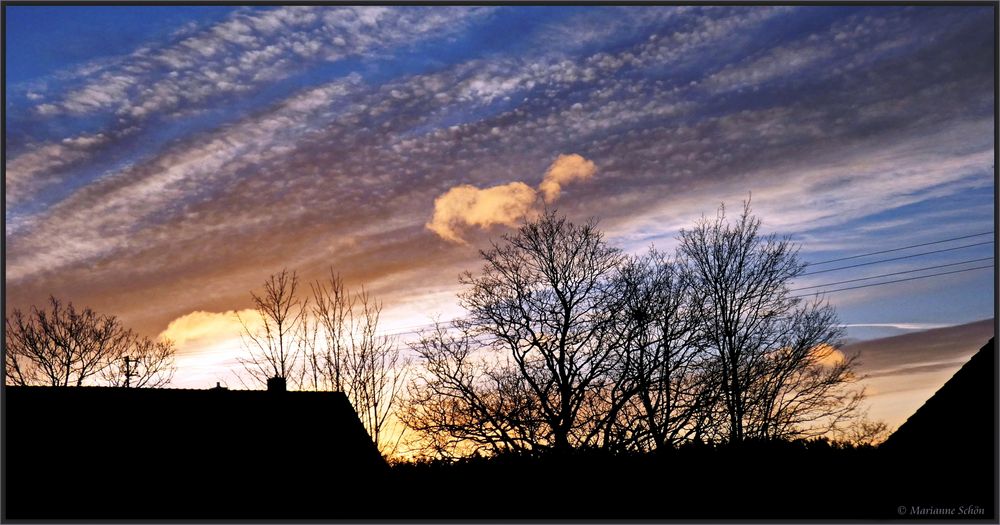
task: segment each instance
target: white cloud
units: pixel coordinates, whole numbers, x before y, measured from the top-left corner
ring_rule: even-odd
[[[134,226],[152,214],[161,212],[206,185],[209,180],[225,180],[246,166],[286,154],[288,150],[284,146],[313,131],[312,120],[328,114],[320,110],[342,97],[357,85],[358,77],[352,77],[292,96],[269,111],[209,134],[201,139],[169,150],[149,162],[124,169],[86,187],[46,211],[45,216],[32,219],[32,229],[19,254],[7,259],[7,279],[13,281],[106,255],[134,242]],[[43,153],[59,161],[58,151],[52,149]],[[15,175],[24,178],[24,173],[15,170]]]
[[[140,119],[162,111],[174,111],[183,105],[201,104],[214,97],[251,90],[260,84],[280,79],[306,67],[311,59],[333,61],[352,55],[363,55],[391,47],[411,45],[422,40],[441,38],[465,27],[489,12],[487,8],[407,9],[392,10],[376,6],[340,7],[285,6],[276,8],[242,9],[224,21],[194,33],[178,42],[159,47],[144,47],[127,56],[78,70],[76,77],[85,82],[57,102],[37,106],[35,110],[44,115],[65,112],[78,115],[107,110]]]
[[[948,327],[953,325],[948,324],[934,323],[853,323],[841,325],[845,327],[878,327],[893,328],[901,330],[924,330]]]
[[[100,132],[95,134],[84,134],[64,139],[57,143],[50,143],[38,146],[7,160],[5,168],[6,194],[4,199],[9,207],[30,196],[42,188],[58,180],[56,172],[88,158],[93,149],[107,142],[109,138]]]

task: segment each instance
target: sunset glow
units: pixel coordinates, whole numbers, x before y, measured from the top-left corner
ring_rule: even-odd
[[[804,297],[825,291],[846,329],[846,346],[823,352],[822,362],[833,364],[859,350],[870,416],[897,427],[994,334],[994,10],[989,7],[871,6],[366,6],[20,6],[6,6],[5,313],[43,304],[50,294],[119,318],[140,333],[176,342],[177,388],[244,387],[238,379],[242,324],[258,330],[249,293],[282,268],[298,272],[304,287],[336,270],[355,291],[363,287],[383,304],[380,330],[403,348],[436,321],[460,317],[459,273],[481,269],[480,251],[540,211],[556,209],[578,223],[595,217],[608,242],[627,253],[674,249],[679,230],[750,200],[767,233],[790,236],[808,267],[789,293]]]

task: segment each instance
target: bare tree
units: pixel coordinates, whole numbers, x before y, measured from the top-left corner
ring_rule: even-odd
[[[262,295],[251,292],[256,313],[262,325],[259,329],[252,327],[248,320],[236,315],[243,328],[243,342],[248,357],[241,357],[239,361],[252,378],[265,385],[269,378],[279,378],[295,380],[299,378],[298,369],[303,351],[302,334],[307,305],[296,297],[298,278],[296,273],[283,270],[278,274],[273,274],[265,281]]]
[[[413,346],[424,367],[411,386],[406,423],[424,437],[434,453],[448,455],[470,451],[483,452],[565,450],[570,447],[595,446],[618,450],[647,450],[677,444],[696,431],[696,418],[711,393],[698,369],[705,356],[695,344],[696,325],[684,280],[663,254],[653,251],[643,257],[626,257],[606,245],[592,222],[579,227],[551,213],[522,227],[517,235],[505,237],[506,242],[481,255],[487,262],[480,277],[464,276],[461,281],[470,287],[461,297],[470,315],[446,330],[439,326]]]
[[[340,276],[331,269],[329,280],[310,283],[313,303],[297,298],[298,280],[296,273],[284,270],[265,281],[263,295],[252,294],[257,314],[263,327],[255,329],[248,320],[240,319],[244,329],[244,344],[250,356],[240,360],[249,374],[263,384],[271,377],[285,378],[291,386],[307,390],[331,390],[345,392],[366,429],[384,454],[394,454],[402,431],[388,432],[405,383],[405,372],[408,361],[401,356],[394,338],[378,331],[383,304],[370,296],[365,290],[352,294]]]
[[[399,401],[405,382],[405,368],[407,361],[402,359],[394,337],[378,333],[382,303],[374,299],[363,289],[355,296],[359,310],[356,318],[355,329],[351,331],[351,338],[347,360],[350,378],[349,396],[358,413],[359,417],[382,452],[387,455],[395,453],[399,441],[401,429],[395,433],[394,440],[386,435],[387,425]]]
[[[505,235],[501,244],[494,243],[491,250],[480,253],[486,264],[478,277],[466,272],[460,280],[469,288],[459,296],[475,335],[488,336],[494,348],[509,356],[526,390],[533,394],[543,424],[536,444],[562,451],[585,444],[593,437],[598,414],[585,410],[593,391],[601,388],[615,356],[612,345],[615,304],[612,282],[613,273],[622,258],[618,250],[608,246],[593,221],[578,226],[550,211],[542,216],[523,225],[515,235]]]
[[[174,363],[174,357],[176,349],[172,341],[166,340],[156,341],[142,337],[134,337],[132,342],[125,354],[102,371],[101,375],[105,382],[111,386],[137,388],[156,388],[164,386],[170,383],[176,370]]]
[[[840,435],[848,442],[856,446],[877,446],[886,440],[892,433],[891,429],[884,421],[878,420],[870,420],[866,418],[862,418],[849,427]]]
[[[467,324],[459,321],[449,326],[436,323],[433,330],[423,333],[419,341],[410,345],[423,365],[408,386],[407,402],[401,415],[403,422],[418,434],[417,449],[438,457],[453,457],[473,454],[535,451],[538,446],[542,424],[537,398],[528,388],[516,367],[509,360],[498,360],[494,351],[471,335]]]
[[[403,421],[424,440],[425,450],[440,456],[512,451],[528,452],[586,447],[641,451],[672,447],[685,442],[810,437],[824,435],[856,417],[863,390],[854,389],[856,356],[844,356],[839,349],[841,333],[834,309],[818,300],[808,303],[789,294],[788,282],[803,271],[791,242],[761,235],[748,204],[738,222],[732,226],[721,212],[715,221],[702,220],[694,229],[681,231],[678,253],[672,260],[654,249],[644,256],[626,257],[606,245],[592,222],[578,227],[551,213],[528,223],[481,254],[486,263],[480,275],[464,274],[460,281],[468,287],[459,297],[469,314],[447,329],[439,325],[411,347],[423,365],[411,384]]]
[[[100,315],[88,308],[77,310],[71,302],[64,306],[60,300],[50,296],[48,310],[32,307],[28,314],[16,309],[5,320],[5,372],[7,384],[19,385],[80,386],[86,384],[105,384],[116,386],[153,387],[165,385],[173,375],[174,346],[168,342],[156,342],[139,336],[123,326],[115,316]],[[130,359],[128,375],[122,376],[126,358]]]
[[[313,383],[317,389],[331,389],[337,391],[345,391],[347,348],[354,322],[353,316],[356,300],[350,293],[340,275],[335,273],[331,267],[327,282],[317,281],[311,285],[313,301],[312,313],[318,325],[322,326],[324,349],[320,352],[313,351],[306,359]]]
[[[608,415],[605,419],[602,442],[605,447],[645,450],[674,446],[689,439],[696,432],[698,415],[709,404],[710,384],[703,370],[706,356],[697,339],[697,325],[699,320],[694,313],[693,296],[688,293],[688,284],[665,254],[651,249],[645,256],[629,257],[620,264],[617,293],[622,299],[616,329],[620,331],[619,357],[611,377],[614,381],[607,400]]]
[[[760,220],[752,216],[748,201],[740,217],[732,224],[726,219],[723,207],[714,220],[702,219],[695,227],[680,233],[679,259],[700,319],[700,338],[714,356],[719,400],[725,416],[725,427],[721,432],[729,442],[739,442],[747,439],[809,436],[825,433],[855,413],[864,392],[849,389],[854,380],[855,357],[836,359],[842,333],[833,308],[818,301],[804,305],[802,299],[790,296],[788,283],[803,272],[804,266],[790,240],[759,234]]]
[[[778,438],[818,437],[836,430],[843,425],[852,423],[859,415],[859,406],[865,395],[864,388],[852,388],[858,378],[855,373],[858,355],[844,355],[838,350],[842,331],[834,309],[818,300],[799,306],[784,320],[773,351],[763,360],[755,381],[749,385],[751,411],[747,427],[753,437]]]
[[[401,356],[395,338],[381,333],[379,329],[382,304],[363,289],[353,295],[341,279],[331,268],[329,280],[312,283],[314,327],[322,327],[322,349],[315,344],[305,346],[305,376],[314,388],[343,391],[351,402],[368,432],[385,455],[394,455],[401,437],[402,427],[390,428],[393,416],[401,398],[408,361]]]

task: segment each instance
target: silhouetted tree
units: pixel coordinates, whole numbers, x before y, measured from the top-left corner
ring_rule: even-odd
[[[847,428],[842,434],[847,441],[856,446],[875,446],[880,444],[887,439],[892,432],[888,425],[884,421],[878,420],[871,420],[864,418],[856,422]]]
[[[358,310],[354,329],[350,333],[350,342],[347,361],[350,379],[349,396],[362,422],[384,455],[394,454],[400,438],[401,426],[392,438],[387,434],[388,424],[398,404],[405,382],[405,369],[407,361],[402,359],[394,338],[378,332],[382,303],[374,299],[363,289],[356,295]]]
[[[443,338],[440,329],[415,347],[428,373],[414,393],[423,415],[439,414],[437,422],[421,425],[454,432],[453,437],[496,448],[566,450],[596,441],[603,412],[591,409],[595,393],[604,387],[616,356],[614,323],[618,300],[614,292],[613,275],[623,256],[607,245],[593,222],[578,226],[550,212],[530,221],[481,254],[486,264],[477,276],[467,272],[459,280],[468,288],[459,297],[468,314],[459,328],[465,333],[460,339]],[[491,348],[495,357],[470,355],[469,342]],[[438,404],[429,397],[436,393],[453,397]],[[469,427],[483,425],[481,432]]]
[[[505,235],[502,243],[494,243],[492,249],[481,254],[485,264],[478,277],[467,272],[460,281],[469,287],[460,297],[474,332],[490,337],[494,347],[509,355],[528,391],[533,393],[543,425],[540,431],[542,442],[552,449],[564,451],[587,443],[602,414],[583,410],[593,392],[601,389],[614,363],[616,343],[614,326],[619,299],[614,292],[613,275],[623,257],[618,250],[607,245],[593,221],[578,226],[552,212],[547,213],[523,225],[515,235]]]
[[[696,431],[698,415],[710,404],[711,382],[703,370],[707,356],[697,338],[698,318],[689,285],[666,255],[653,249],[643,256],[626,258],[619,267],[616,292],[621,299],[618,321],[614,328],[620,332],[618,354],[612,374],[613,386],[609,389],[606,404],[608,412],[604,422],[602,442],[606,448],[647,450],[674,446],[689,439]]]
[[[809,304],[789,293],[789,282],[803,273],[804,266],[790,240],[760,234],[760,220],[751,215],[748,201],[735,224],[728,221],[722,207],[714,220],[702,219],[693,229],[681,231],[678,255],[684,278],[694,299],[701,341],[712,353],[721,409],[725,417],[724,428],[718,429],[727,441],[739,442],[749,438],[802,437],[823,434],[854,414],[864,393],[847,388],[856,378],[853,372],[857,356],[845,357],[837,350],[842,333],[834,309],[817,299]]]
[[[817,299],[809,303],[789,294],[788,283],[804,269],[790,241],[758,234],[760,224],[747,205],[739,221],[730,225],[722,211],[714,221],[704,220],[680,234],[680,245],[673,259],[653,249],[644,256],[626,257],[606,244],[592,222],[578,227],[552,212],[529,222],[482,254],[485,264],[480,275],[463,274],[460,301],[469,314],[447,327],[439,325],[411,346],[423,365],[411,384],[404,422],[424,439],[427,451],[441,456],[601,447],[617,451],[641,451],[673,447],[691,441],[742,441],[750,439],[790,439],[824,435],[856,417],[863,390],[852,389],[857,356],[844,356],[838,349],[842,332],[833,308]]]
[[[331,390],[345,392],[365,427],[384,455],[394,454],[403,428],[398,426],[398,433],[387,432],[404,388],[407,362],[400,353],[394,338],[379,331],[382,304],[364,290],[353,294],[331,268],[329,280],[311,283],[312,301],[297,298],[299,280],[296,273],[284,270],[265,281],[263,295],[251,294],[262,326],[258,330],[247,319],[240,319],[244,329],[244,344],[250,357],[239,360],[251,376],[261,383],[272,377],[284,377],[290,387],[306,390]]]
[[[345,391],[347,346],[353,323],[353,312],[355,305],[355,300],[347,289],[341,277],[331,269],[327,282],[317,281],[311,285],[313,301],[312,313],[318,323],[324,330],[322,340],[325,346],[317,353],[315,345],[307,358],[307,362],[313,388],[320,389],[331,389],[335,391]]]
[[[379,331],[382,304],[362,288],[359,292],[352,294],[341,278],[331,270],[327,282],[318,281],[312,284],[314,326],[322,327],[321,347],[315,344],[316,337],[304,353],[306,383],[317,389],[331,389],[345,392],[365,427],[382,452],[387,455],[394,454],[403,428],[389,433],[391,419],[398,405],[405,382],[405,371],[408,361],[402,357],[394,338]]]
[[[88,308],[77,310],[71,302],[64,306],[60,300],[50,296],[48,309],[33,307],[27,314],[16,308],[5,320],[5,372],[7,384],[18,385],[79,386],[86,384],[105,384],[113,386],[150,387],[161,386],[169,382],[174,372],[173,359],[175,348],[169,341],[153,341],[125,328],[115,316],[100,315]]]
[[[120,387],[143,388],[143,387],[156,388],[164,386],[170,383],[176,370],[174,364],[174,357],[176,349],[172,341],[166,340],[156,341],[146,338],[136,337],[133,341],[125,355],[115,361],[101,372],[101,376],[108,385]]]
[[[262,295],[251,292],[255,310],[261,324],[261,328],[255,328],[247,319],[237,316],[243,328],[243,342],[248,357],[240,357],[239,361],[252,378],[264,385],[269,378],[299,379],[298,369],[303,348],[302,334],[307,305],[296,297],[298,278],[296,273],[283,270],[278,274],[273,274],[265,281]]]
[[[470,325],[458,321],[449,326],[437,322],[433,330],[423,333],[420,340],[410,345],[422,365],[408,387],[407,402],[401,414],[402,421],[419,435],[418,448],[436,457],[455,457],[481,453],[524,452],[536,450],[542,442],[540,408],[535,394],[521,378],[518,370],[509,359],[496,359],[496,352],[470,334]]]

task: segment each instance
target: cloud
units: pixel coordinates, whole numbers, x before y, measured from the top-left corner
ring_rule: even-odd
[[[870,340],[848,345],[841,349],[847,354],[860,354],[858,371],[863,377],[861,383],[869,393],[870,409],[869,416],[874,419],[881,419],[891,426],[900,424],[917,409],[937,390],[994,335],[994,319],[990,318],[971,323]]]
[[[38,105],[35,110],[44,115],[63,113],[79,116],[105,110],[137,119],[194,105],[209,104],[218,97],[252,91],[268,83],[285,78],[303,70],[311,63],[333,62],[355,56],[364,56],[450,35],[474,23],[490,12],[490,8],[409,9],[395,10],[375,6],[343,7],[285,6],[279,8],[239,9],[225,20],[197,31],[178,41],[149,45],[105,64],[97,63],[65,74],[82,84],[71,90],[56,104]]]
[[[244,321],[251,330],[255,330],[260,323],[260,317],[254,309],[246,309],[238,311],[215,312],[201,311],[195,311],[184,315],[175,319],[169,323],[166,329],[159,334],[159,338],[172,340],[180,349],[193,348],[202,348],[214,345],[229,340],[239,338],[244,329],[238,317]]]
[[[108,137],[100,132],[96,134],[84,134],[64,139],[60,142],[41,145],[32,150],[10,158],[6,164],[5,180],[7,185],[5,201],[9,206],[57,180],[56,176],[60,171],[72,166],[87,158],[93,150],[107,142]]]
[[[810,351],[818,363],[825,367],[832,367],[844,362],[846,358],[842,352],[833,346],[824,343],[812,348]]]
[[[853,323],[842,325],[845,327],[865,327],[888,328],[893,328],[901,330],[924,330],[947,327],[952,325],[938,323]]]
[[[551,203],[559,197],[562,185],[577,180],[585,180],[591,178],[597,170],[594,163],[577,154],[561,155],[549,167],[537,191],[523,182],[514,182],[482,189],[466,184],[455,186],[435,199],[433,217],[425,226],[446,240],[461,244],[466,244],[459,231],[466,226],[477,226],[484,229],[494,225],[516,226],[519,221],[536,213],[539,194],[543,196],[546,203]]]
[[[196,201],[198,193],[213,184],[224,184],[231,181],[235,173],[253,163],[259,164],[272,157],[287,154],[294,142],[312,130],[312,119],[327,117],[327,109],[351,90],[358,81],[356,74],[297,94],[270,109],[171,148],[144,163],[133,165],[86,186],[50,208],[47,214],[33,221],[32,229],[23,246],[32,248],[21,253],[23,257],[10,257],[7,262],[8,280],[15,280],[82,261],[106,256],[138,240],[133,229],[153,214],[171,212],[182,196]],[[29,176],[15,170],[15,182]],[[56,153],[46,152],[51,158]]]
[[[934,363],[958,361],[968,358],[994,334],[992,318],[971,323],[927,330],[860,342],[845,346],[843,350],[848,353],[859,353],[861,357],[861,371],[870,373],[891,371],[905,366],[916,366]]]
[[[194,311],[174,319],[158,336],[162,339],[168,339],[174,342],[178,350],[175,362],[179,372],[172,382],[172,387],[191,388],[204,388],[212,386],[216,382],[232,385],[239,384],[236,374],[241,368],[238,358],[246,352],[242,340],[243,326],[239,319],[246,323],[249,329],[255,331],[262,327],[262,319],[254,309],[244,309],[219,312],[201,311]]]
[[[556,200],[559,196],[563,185],[576,180],[586,180],[591,178],[597,171],[596,165],[591,161],[577,154],[559,155],[546,172],[543,180],[538,189],[543,193],[545,202],[550,203]]]
[[[885,9],[837,24],[838,14],[792,42],[770,37],[774,25],[793,26],[809,9],[694,8],[683,12],[650,8],[635,15],[664,18],[605,32],[606,11],[594,10],[585,42],[564,44],[563,18],[552,17],[552,45],[462,50],[458,63],[410,63],[429,41],[444,44],[482,18],[464,10],[350,9],[243,9],[215,25],[200,26],[63,81],[53,80],[39,103],[50,103],[60,118],[40,119],[33,113],[8,122],[15,148],[8,145],[7,276],[11,305],[31,305],[55,288],[82,298],[100,297],[113,311],[142,317],[155,334],[181,313],[202,310],[221,312],[244,307],[246,282],[259,282],[257,274],[286,266],[314,272],[331,264],[403,298],[421,292],[395,279],[408,274],[444,287],[473,262],[474,251],[427,250],[425,226],[453,243],[472,230],[498,224],[485,202],[505,203],[513,215],[540,208],[547,195],[543,175],[558,152],[585,152],[602,170],[583,196],[561,197],[560,210],[574,217],[598,213],[609,238],[627,250],[671,241],[666,237],[721,201],[738,203],[752,189],[755,208],[768,228],[790,233],[819,228],[803,246],[812,251],[820,241],[859,247],[871,239],[846,223],[897,208],[906,219],[923,219],[906,206],[963,190],[992,195],[992,68],[987,38],[968,39],[989,30],[979,15],[954,12],[960,23],[941,24],[939,13]],[[510,173],[520,173],[535,197],[531,207],[512,197]],[[879,45],[912,34],[929,36],[888,53],[878,52]],[[862,40],[831,41],[841,28],[872,31]],[[465,204],[445,198],[445,190],[467,184]],[[833,50],[833,56],[785,64],[814,50]],[[353,70],[361,76],[339,88],[328,83]],[[359,58],[333,68],[314,68],[339,56]],[[428,223],[435,196],[446,209]],[[925,220],[923,230],[959,227]],[[736,85],[761,89],[756,94],[730,89]],[[722,73],[729,81],[718,86],[709,79]],[[990,207],[969,215],[990,219]],[[257,92],[251,100],[227,95]],[[454,19],[456,32],[440,33]],[[887,41],[885,27],[899,28]]]
[[[464,226],[478,226],[484,229],[494,225],[516,226],[517,222],[533,212],[537,198],[535,190],[523,182],[513,182],[508,184],[482,189],[469,185],[455,186],[434,200],[435,209],[433,217],[426,227],[445,239],[457,243],[466,244],[458,231]]]

